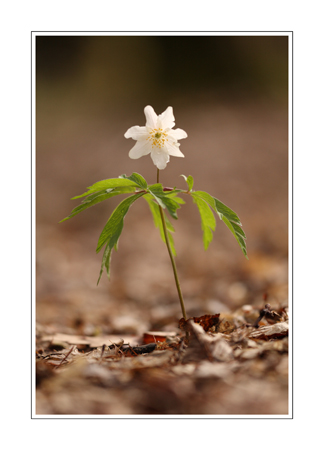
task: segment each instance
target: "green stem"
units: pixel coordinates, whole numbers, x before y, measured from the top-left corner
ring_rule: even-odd
[[[170,258],[173,270],[176,285],[180,302],[183,317],[186,321],[187,319],[184,304],[183,298],[177,272],[175,261],[172,252],[168,236],[165,219],[164,213],[162,208],[159,204],[159,208],[163,227],[165,239],[166,244]],[[157,169],[157,183],[159,183],[159,169]]]

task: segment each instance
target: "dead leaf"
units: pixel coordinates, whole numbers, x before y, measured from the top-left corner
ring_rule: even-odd
[[[223,319],[223,320],[220,321],[218,326],[217,327],[217,332],[225,334],[229,334],[233,332],[236,328],[237,327],[233,324],[235,323],[230,323],[230,322]]]
[[[221,335],[216,335],[212,336],[206,333],[201,325],[198,324],[189,319],[188,324],[191,333],[189,343],[189,345],[184,357],[184,362],[195,360],[202,360],[207,357],[210,361],[228,361],[233,359],[233,351],[231,347]]]
[[[187,326],[189,321],[193,321],[195,323],[199,324],[204,330],[205,331],[215,332],[218,325],[220,321],[219,318],[220,314],[216,314],[212,315],[207,314],[199,317],[193,317],[186,320],[183,318],[180,319],[179,324],[179,328],[184,330],[187,331]]]
[[[93,348],[102,347],[103,345],[110,346],[114,344],[118,346],[124,344],[122,343],[127,343],[134,346],[139,344],[139,338],[135,336],[131,336],[125,335],[126,336],[111,335],[93,336],[71,335],[60,333],[56,333],[58,334],[44,336],[40,339],[42,343],[48,342],[60,344],[66,348],[66,344],[70,345],[87,346]]]
[[[177,333],[169,331],[167,332],[151,331],[147,331],[143,336],[143,343],[145,344],[161,342],[165,342],[168,338],[172,338],[176,337]]]
[[[239,364],[235,361],[229,363],[225,362],[223,363],[206,361],[202,361],[198,366],[194,374],[198,378],[215,378],[226,379],[233,374],[234,370],[238,368]]]
[[[281,338],[287,336],[288,334],[289,327],[288,326],[288,322],[280,322],[273,325],[265,326],[258,329],[250,333],[249,338],[256,339],[266,339],[264,340],[270,339]]]

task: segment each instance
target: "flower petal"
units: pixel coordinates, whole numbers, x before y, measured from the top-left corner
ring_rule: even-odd
[[[135,145],[130,151],[129,153],[129,157],[132,159],[137,159],[143,156],[147,155],[151,152],[152,148],[151,143],[148,141],[137,141]]]
[[[151,153],[151,157],[153,161],[153,162],[157,167],[158,169],[162,170],[166,168],[166,166],[170,159],[169,155],[167,152],[159,150],[153,150]]]
[[[169,130],[167,134],[172,137],[172,138],[176,140],[183,139],[187,137],[188,137],[187,133],[183,130],[179,128],[178,128],[174,130]]]
[[[179,148],[180,144],[168,142],[166,142],[165,145],[165,147],[169,155],[177,157],[184,157],[184,155],[180,150]]]
[[[144,108],[144,112],[146,117],[146,126],[152,128],[152,129],[156,128],[157,116],[157,115],[152,107],[148,105]]]
[[[162,129],[170,128],[174,127],[175,123],[175,120],[173,112],[173,108],[169,106],[163,113],[158,116],[158,118],[160,122],[160,124],[159,124]]]
[[[131,138],[135,140],[142,140],[147,138],[148,137],[148,133],[146,127],[144,126],[142,127],[138,126],[134,126],[130,128],[129,128],[125,134],[124,137],[128,139],[129,138]]]

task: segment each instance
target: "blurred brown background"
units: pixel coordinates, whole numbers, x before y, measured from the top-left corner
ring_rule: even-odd
[[[176,259],[188,316],[232,310],[246,303],[263,306],[265,292],[273,308],[287,304],[288,294],[288,38],[284,36],[83,36],[37,36],[36,41],[36,139],[36,249],[37,279],[36,318],[39,325],[53,331],[96,333],[104,332],[139,333],[146,330],[176,327],[181,313],[167,251],[154,225],[145,201],[140,200],[132,206],[126,218],[117,253],[112,254],[111,281],[104,276],[96,287],[102,255],[95,252],[99,234],[120,199],[114,198],[93,207],[67,222],[59,223],[79,202],[70,200],[96,181],[134,172],[140,173],[151,183],[155,183],[156,169],[149,156],[133,161],[127,155],[135,142],[124,138],[125,130],[134,125],[145,125],[144,107],[151,104],[158,114],[173,105],[176,125],[188,132],[188,138],[180,142],[185,158],[173,158],[160,176],[164,186],[186,187],[181,174],[193,175],[196,189],[207,191],[232,208],[240,216],[247,238],[248,262],[244,257],[234,238],[219,219],[213,241],[206,253],[203,248],[200,220],[196,207],[188,201],[179,211],[174,238],[178,255]]]

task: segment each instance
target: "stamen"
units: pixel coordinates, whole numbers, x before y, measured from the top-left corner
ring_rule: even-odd
[[[167,133],[163,132],[163,129],[161,128],[157,129],[154,129],[150,132],[150,136],[146,139],[149,140],[150,140],[152,144],[152,148],[157,147],[160,149],[162,149],[165,145],[165,140],[169,140],[167,138]]]

